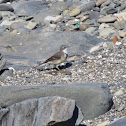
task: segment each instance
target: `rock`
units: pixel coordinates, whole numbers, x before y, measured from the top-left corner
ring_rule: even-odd
[[[107,10],[106,13],[108,14],[112,14],[117,13],[117,10],[115,8],[111,8]]]
[[[123,90],[119,89],[121,90],[119,90],[113,94],[116,96],[118,96],[123,94]]]
[[[109,36],[109,34],[116,32],[111,28],[103,28],[105,29],[100,29],[99,32],[99,36],[105,37],[105,38]]]
[[[19,2],[13,3],[11,4],[15,11],[15,13],[19,15],[20,14],[22,14],[21,10],[22,11],[23,10],[25,12],[24,15],[33,16],[35,14],[36,14],[41,10],[45,9],[47,6],[48,5],[44,5],[44,1],[22,1],[24,2]]]
[[[16,29],[12,31],[13,34],[17,34],[18,33],[18,29],[17,31]]]
[[[104,3],[102,3],[101,7],[108,6],[109,6],[109,5],[111,2],[111,0],[109,0],[105,1]]]
[[[0,71],[3,70],[6,64],[6,60],[0,52]]]
[[[63,18],[61,15],[56,15],[58,16],[49,16],[45,17],[44,22],[48,24],[49,23],[52,21],[56,23],[59,22],[61,22]]]
[[[126,36],[126,32],[121,32],[123,31],[119,32],[119,36],[121,37],[125,37]]]
[[[114,27],[119,30],[121,30],[125,28],[126,21],[124,20],[120,21],[116,21],[114,24]]]
[[[117,20],[116,17],[111,17],[113,16],[109,17],[111,16],[105,16],[98,19],[99,24],[100,23],[106,23],[115,22]]]
[[[122,118],[109,125],[110,126],[125,126],[126,122],[126,117],[125,117],[123,118]]]
[[[108,0],[97,0],[96,5],[97,6],[99,6]]]
[[[121,11],[125,9],[126,7],[126,3],[125,3],[121,5],[120,10]]]
[[[104,121],[106,122],[103,122],[97,125],[98,126],[106,126],[110,124],[110,122],[108,121]]]
[[[2,15],[0,13],[0,20],[2,20]]]
[[[83,25],[80,25],[79,29],[82,31],[85,31],[87,29],[87,25],[83,24],[85,25],[81,24]]]
[[[95,33],[93,32],[97,29],[94,27],[90,27],[88,28],[84,31],[88,34],[90,34]]]
[[[70,99],[69,99],[56,96],[52,97],[45,97],[37,99],[38,98],[33,99],[29,99],[21,102],[8,107],[9,109],[8,113],[5,113],[2,118],[2,122],[1,126],[4,126],[4,124],[8,124],[5,126],[11,126],[11,125],[15,126],[19,126],[23,125],[24,126],[29,125],[27,126],[38,125],[45,126],[49,125],[53,126],[55,125],[59,125],[66,126],[64,125],[72,126],[79,125],[83,119],[83,116],[81,110],[75,105],[75,101]]]
[[[8,108],[2,108],[4,109],[0,109],[0,121],[1,119],[9,110]]]
[[[12,6],[8,4],[0,4],[0,11],[9,11],[13,12],[14,10]]]
[[[93,1],[87,1],[89,2],[85,2],[77,7],[78,8],[79,8],[81,12],[83,12],[88,11],[93,9],[94,6],[95,8],[95,2]]]
[[[31,30],[35,29],[38,25],[38,23],[36,22],[30,22],[25,26],[24,27],[26,28],[30,30]]]
[[[14,22],[10,25],[11,29],[17,29],[17,30],[21,28],[24,28],[25,25],[26,27],[27,23],[28,22],[22,21],[17,22],[19,21],[15,22]]]
[[[118,19],[116,20],[121,21],[126,20],[126,12],[120,12],[122,13],[117,13],[113,15]]]
[[[102,23],[99,27],[99,29],[109,28],[109,25],[105,23]]]
[[[80,9],[75,8],[75,10],[74,8],[71,12],[70,10],[70,16],[72,17],[76,16],[80,14]]]
[[[100,14],[99,12],[95,11],[91,11],[89,14],[89,19],[92,19],[90,20],[95,19],[97,20]]]
[[[6,3],[11,1],[9,0],[0,0],[0,4],[2,3]]]
[[[46,33],[40,32],[36,34],[32,33],[28,34],[22,32],[22,34],[18,35],[9,34],[5,34],[2,36],[1,37],[0,41],[0,45],[2,45],[1,50],[3,49],[3,45],[5,47],[9,45],[15,50],[13,51],[8,51],[4,49],[4,54],[13,56],[17,55],[21,57],[25,57],[29,59],[37,60],[41,60],[42,61],[50,57],[50,56],[58,51],[60,46],[64,44],[69,45],[70,47],[68,51],[69,56],[80,55],[81,55],[88,52],[89,49],[94,46],[101,43],[102,42],[104,42],[104,40],[97,38],[94,35],[93,37],[87,34],[82,31],[74,32],[75,31],[71,32],[44,32]],[[15,45],[19,45],[20,43],[20,46],[13,46]],[[20,31],[20,29],[16,29],[18,30],[19,33]],[[46,46],[49,45],[51,46]],[[45,54],[46,52],[46,56]],[[9,60],[8,58],[7,60]]]
[[[69,6],[68,6],[67,2],[62,1],[58,1],[60,2],[55,2],[57,3],[53,4],[52,8],[53,7],[58,10],[61,11],[67,10]]]
[[[4,33],[5,29],[3,26],[0,26],[0,35],[2,35]]]
[[[89,16],[84,16],[81,18],[81,22],[83,22],[89,18]]]
[[[109,88],[107,84],[99,83],[86,83],[81,84],[77,83],[79,84],[59,85],[51,85],[33,86],[12,86],[6,87],[8,86],[2,87],[4,86],[0,87],[0,106],[3,107],[7,107],[11,105],[22,101],[28,99],[33,98],[37,98],[49,96],[59,96],[68,98],[73,99],[76,101],[77,106],[79,106],[82,110],[84,114],[84,119],[91,119],[105,113],[106,112],[111,108],[112,104],[113,104],[111,95],[109,91]]]

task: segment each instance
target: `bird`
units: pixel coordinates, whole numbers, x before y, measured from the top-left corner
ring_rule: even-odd
[[[68,56],[67,50],[68,46],[66,45],[62,45],[60,48],[60,50],[52,56],[46,60],[42,63],[37,66],[39,66],[43,64],[48,63],[53,64],[56,69],[59,70],[60,70],[57,65],[61,64],[61,63],[65,62]]]

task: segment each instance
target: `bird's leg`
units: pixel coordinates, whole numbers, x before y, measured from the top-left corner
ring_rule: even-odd
[[[60,71],[59,67],[56,65],[54,65],[56,69],[56,70]]]

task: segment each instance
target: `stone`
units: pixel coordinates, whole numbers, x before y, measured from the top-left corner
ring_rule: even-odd
[[[13,56],[17,55],[21,57],[23,57],[34,60],[39,60],[43,61],[48,58],[53,54],[57,52],[59,49],[61,45],[66,44],[64,45],[69,45],[70,47],[68,51],[69,56],[80,55],[87,53],[90,48],[102,42],[103,44],[104,40],[102,39],[96,38],[94,35],[93,37],[83,32],[84,31],[72,32],[47,32],[47,29],[46,32],[38,31],[40,32],[36,34],[34,33],[27,34],[23,32],[25,31],[20,31],[20,28],[15,28],[15,29],[19,30],[17,31],[23,33],[19,35],[7,34],[2,35],[0,41],[0,45],[4,46],[5,47],[9,45],[15,50],[13,51],[8,51],[4,49],[4,54]],[[13,46],[15,45],[19,45],[20,42],[22,44],[19,46]],[[49,47],[46,45],[50,45]],[[11,59],[7,59],[8,61]],[[1,50],[3,49],[2,47]],[[45,54],[46,52],[46,56]]]
[[[102,23],[99,27],[99,29],[109,28],[108,27],[110,26],[106,23]]]
[[[121,90],[119,90],[113,94],[116,96],[118,96],[123,94],[123,90],[119,89]]]
[[[84,16],[80,19],[81,21],[82,22],[83,22],[89,18],[89,16]]]
[[[98,19],[98,18],[100,14],[99,12],[95,11],[91,11],[89,14],[89,19],[92,19],[90,20],[94,19]]]
[[[2,20],[2,15],[0,13],[0,20]]]
[[[3,70],[6,64],[6,60],[2,54],[1,52],[0,55],[0,71]]]
[[[121,11],[125,9],[126,7],[126,3],[125,3],[121,5],[120,10]]]
[[[6,3],[11,1],[9,0],[0,0],[0,4],[2,3]]]
[[[79,8],[81,12],[89,11],[93,9],[95,6],[95,2],[93,1],[87,1],[89,2],[85,2],[77,7],[78,8]]]
[[[9,11],[13,12],[14,10],[12,6],[8,4],[3,4],[5,3],[1,4],[0,5],[0,11]]]
[[[94,27],[90,27],[88,28],[84,31],[88,34],[90,34],[95,33],[93,32],[97,29]]]
[[[16,14],[22,14],[21,12],[22,10],[26,12],[24,14],[30,16],[32,16],[37,13],[41,10],[45,9],[47,6],[48,5],[44,5],[44,1],[21,1],[23,2],[19,2],[13,3],[11,4],[14,9]]]
[[[126,20],[126,12],[120,12],[122,13],[117,13],[113,15],[117,18],[117,22],[118,21]]]
[[[4,109],[0,109],[0,121],[1,119],[9,110],[8,108],[2,108]]]
[[[117,13],[117,10],[115,8],[111,8],[107,10],[106,13],[108,14],[112,14]]]
[[[101,7],[108,6],[109,6],[109,5],[111,2],[111,0],[109,0],[105,1],[104,3],[102,3]]]
[[[71,18],[72,17],[76,16],[80,14],[80,9],[74,8],[76,9],[71,10],[70,13]]]
[[[125,28],[126,21],[124,20],[120,21],[116,21],[114,24],[114,28],[119,29],[117,30],[121,30]]]
[[[121,37],[125,37],[126,36],[126,32],[121,31],[120,33],[119,31],[119,36]]]
[[[87,29],[87,25],[83,24],[85,25],[81,24],[83,25],[80,25],[79,29],[82,31],[85,31]]]
[[[52,21],[56,23],[59,22],[61,22],[63,18],[61,15],[56,15],[58,16],[49,16],[45,17],[44,22],[48,24],[49,23]]]
[[[17,34],[18,33],[18,29],[17,31],[16,29],[12,31],[13,34]]]
[[[99,32],[99,36],[105,37],[105,38],[109,36],[109,34],[116,32],[111,28],[110,27],[108,28],[100,29]]]
[[[106,126],[110,124],[110,122],[108,121],[104,121],[106,122],[103,122],[95,126]]]
[[[119,119],[111,124],[107,126],[125,126],[126,122],[126,117],[122,117],[124,118]]]
[[[30,99],[20,102],[8,107],[9,111],[7,113],[6,110],[3,114],[2,113],[3,117],[1,117],[2,122],[1,126],[4,126],[4,124],[8,124],[5,126],[22,126],[20,125],[27,126],[37,125],[42,126],[52,125],[50,126],[56,125],[69,126],[73,126],[78,125],[82,122],[83,118],[83,115],[79,107],[77,107],[74,100],[69,99],[56,96],[52,97],[47,97]],[[5,110],[4,108],[3,110]]]
[[[43,85],[43,84],[40,86],[4,86],[6,87],[1,86],[0,89],[0,106],[3,107],[7,107],[13,104],[18,103],[25,100],[32,98],[37,98],[51,96],[59,96],[75,100],[76,101],[76,105],[81,108],[83,113],[84,113],[84,119],[92,119],[101,115],[108,111],[112,106],[113,102],[112,101],[112,97],[110,93],[108,85],[103,83],[76,83],[78,84],[74,84],[64,85],[66,84],[58,85]]]
[[[98,19],[99,24],[100,23],[108,23],[115,22],[117,20],[116,17],[110,16],[112,17],[108,16],[105,16]]]
[[[101,5],[108,0],[97,0],[96,5],[96,6],[100,6]]]
[[[38,25],[38,23],[36,22],[30,22],[25,26],[24,27],[26,28],[30,30],[31,30],[35,29]]]
[[[53,7],[58,10],[61,11],[67,10],[69,6],[68,6],[67,2],[62,1],[58,1],[60,2],[55,2],[57,3],[53,4],[52,8]]]

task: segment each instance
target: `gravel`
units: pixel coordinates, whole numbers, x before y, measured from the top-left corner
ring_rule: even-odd
[[[81,83],[88,82],[103,82],[108,84],[110,88],[111,93],[113,97],[114,104],[111,110],[95,119],[91,120],[86,120],[82,123],[89,126],[97,126],[97,124],[107,121],[107,123],[110,123],[124,116],[126,116],[126,54],[126,49],[125,42],[123,42],[119,45],[115,45],[111,42],[106,42],[106,44],[103,44],[101,49],[91,54],[84,54],[84,55],[80,57],[75,57],[77,58],[73,61],[71,66],[65,69],[60,70],[62,71],[57,71],[53,69],[43,69],[41,70],[33,69],[22,71],[17,71],[15,72],[13,77],[6,77],[5,82],[1,82],[0,84],[1,86],[18,85],[31,85],[52,84],[61,84],[59,83],[69,84],[79,82],[77,83],[83,82]],[[50,66],[47,67],[50,68]],[[113,46],[108,46],[111,45]]]

